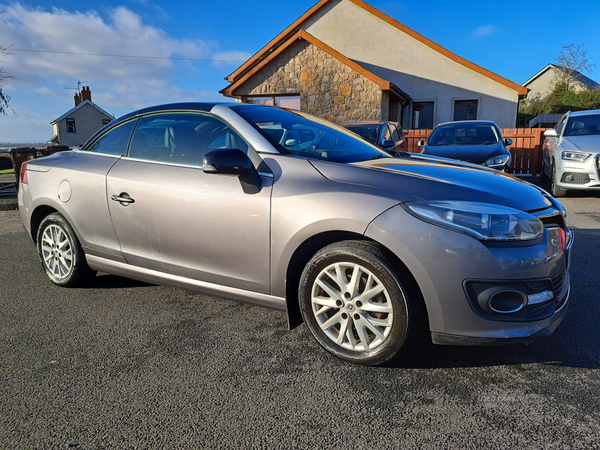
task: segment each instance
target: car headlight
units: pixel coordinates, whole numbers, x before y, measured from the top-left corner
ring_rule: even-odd
[[[408,202],[403,204],[404,208],[413,215],[425,221],[457,231],[468,234],[480,240],[487,241],[524,241],[538,238],[542,235],[544,227],[541,221],[536,217],[527,213],[511,208],[492,204],[460,201],[425,201],[421,202]]]
[[[503,166],[507,163],[510,158],[510,155],[499,155],[501,156],[496,156],[489,159],[485,162],[485,166],[489,167],[498,166]]]
[[[567,151],[563,151],[562,154],[562,159],[571,161],[584,162],[588,160],[591,156],[591,153],[575,152]]]

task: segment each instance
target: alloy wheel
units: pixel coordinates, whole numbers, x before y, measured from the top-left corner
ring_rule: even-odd
[[[370,351],[383,344],[391,333],[393,321],[393,304],[386,288],[376,275],[360,264],[339,262],[329,265],[318,274],[313,284],[311,298],[312,311],[319,326],[325,335],[332,341],[343,348],[353,351]]]
[[[73,269],[73,246],[68,236],[60,226],[51,224],[44,229],[42,236],[41,249],[43,262],[47,271],[59,280],[63,280],[67,278]]]

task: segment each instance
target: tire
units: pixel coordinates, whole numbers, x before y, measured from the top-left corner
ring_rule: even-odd
[[[552,166],[552,175],[550,183],[551,183],[551,192],[552,196],[557,197],[562,197],[566,196],[567,192],[567,189],[561,188],[556,185],[556,171],[554,163]]]
[[[309,329],[319,344],[336,357],[354,363],[366,365],[378,365],[387,362],[407,347],[415,333],[418,313],[401,281],[393,270],[393,266],[382,251],[372,244],[355,241],[344,241],[327,246],[316,253],[306,266],[301,276],[299,288],[299,300],[302,316]]]
[[[38,229],[36,243],[41,263],[46,274],[54,284],[64,287],[72,287],[80,285],[94,276],[96,272],[91,270],[86,262],[84,253],[78,240],[70,225],[60,213],[53,213],[43,219]]]

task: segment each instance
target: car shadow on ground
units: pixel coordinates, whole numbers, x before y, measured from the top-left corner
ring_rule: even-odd
[[[105,273],[98,273],[95,277],[86,284],[86,288],[105,289],[135,288],[136,287],[151,287],[156,285],[140,281]]]

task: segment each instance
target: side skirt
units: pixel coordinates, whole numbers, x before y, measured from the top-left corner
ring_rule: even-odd
[[[129,278],[149,283],[176,288],[201,294],[209,295],[235,301],[259,306],[284,312],[288,311],[285,298],[277,297],[265,294],[209,283],[174,275],[129,265],[121,262],[113,261],[91,255],[86,255],[86,259],[90,267],[95,270]]]

